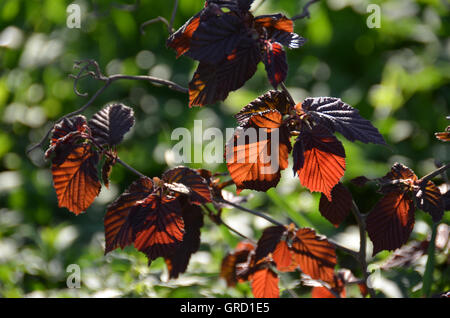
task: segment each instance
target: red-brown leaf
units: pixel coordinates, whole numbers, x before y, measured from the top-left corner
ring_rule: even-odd
[[[165,261],[169,271],[169,278],[177,278],[179,274],[185,272],[189,263],[190,258],[193,253],[197,252],[200,246],[200,230],[203,225],[203,215],[201,207],[195,205],[185,204],[182,213],[185,232],[183,236],[183,241],[176,249],[173,254],[165,258]]]
[[[281,240],[277,245],[274,250],[272,256],[278,270],[282,272],[290,272],[295,270],[298,266],[295,261],[294,258],[293,254],[286,241],[285,240]]]
[[[261,238],[258,240],[257,245],[255,252],[255,258],[256,262],[260,261],[270,254],[274,252],[283,235],[287,230],[285,226],[272,226],[265,229],[262,234]]]
[[[303,153],[304,162],[297,172],[302,185],[306,187],[313,192],[315,191],[324,193],[330,201],[331,199],[331,191],[345,173],[345,151],[341,142],[324,128],[316,125],[311,131],[303,131],[299,137],[296,143],[302,143],[304,152]]]
[[[132,183],[126,191],[122,195],[109,205],[104,218],[105,236],[105,254],[115,249],[120,246],[122,249],[133,242],[133,236],[131,224],[125,223],[132,207],[139,201],[144,199],[151,194],[153,187],[152,181],[148,177],[143,177]]]
[[[284,92],[280,91],[271,90],[263,95],[258,97],[246,106],[237,114],[235,116],[240,126],[246,126],[250,118],[255,115],[259,115],[264,112],[275,110],[279,111],[283,115],[288,114],[291,104],[288,97]]]
[[[333,282],[334,270],[337,260],[334,246],[326,239],[317,235],[314,230],[307,228],[303,228],[298,230],[292,244],[292,250],[294,253],[294,258],[297,264],[299,265],[302,272],[308,275],[313,279],[319,279],[326,282]]]
[[[418,208],[428,213],[432,216],[433,222],[438,222],[442,219],[444,212],[444,201],[441,193],[438,187],[430,180],[424,185],[419,185],[419,190],[415,193],[417,205]]]
[[[281,44],[276,42],[272,43],[268,42],[265,47],[263,56],[263,60],[268,77],[270,82],[274,88],[277,88],[279,84],[285,80],[287,75],[288,69],[286,58],[286,53],[283,48]]]
[[[314,298],[336,298],[335,294],[332,292],[326,287],[322,287],[313,287],[311,294],[311,297]],[[341,290],[343,291],[337,292],[339,291],[333,290],[333,291],[341,297],[339,298],[345,298],[346,296],[345,288]]]
[[[170,36],[166,43],[167,46],[172,48],[176,50],[177,54],[177,58],[178,58],[189,50],[193,34],[199,26],[200,22],[200,14],[197,15],[188,20],[182,27]]]
[[[91,145],[87,143],[73,146],[70,153],[66,156],[64,161],[59,164],[53,163],[52,168],[53,179],[58,201],[59,207],[66,207],[77,215],[84,211],[89,207],[100,192],[101,186],[97,172],[98,154],[91,149]]]
[[[178,199],[165,196],[161,197],[158,195],[152,194],[143,200],[138,202],[131,210],[127,220],[131,225],[135,234],[134,244],[136,248],[146,254],[150,262],[158,257],[166,257],[170,256],[183,240],[184,230],[184,223],[181,214],[181,207]]]
[[[278,15],[268,15],[260,16],[256,17],[254,21],[256,25],[256,27],[263,27],[267,29],[273,28],[282,31],[286,32],[291,33],[295,30],[294,29],[293,21],[285,16],[280,14],[276,14]]]
[[[73,149],[73,145],[81,139],[83,134],[88,135],[88,128],[86,118],[80,115],[64,119],[55,125],[52,131],[52,135],[49,147],[45,154],[46,158],[52,157],[52,164],[61,164],[66,158]]]
[[[435,133],[436,138],[440,140],[445,142],[449,142],[450,140],[450,126],[447,126],[446,130],[443,132],[439,132]]]
[[[227,166],[231,177],[236,185],[238,194],[243,189],[251,189],[259,191],[267,191],[268,189],[277,185],[281,176],[280,171],[284,169],[288,166],[288,156],[291,150],[288,132],[284,126],[276,131],[272,130],[280,127],[282,120],[282,115],[277,111],[272,111],[251,117],[250,122],[254,127],[250,127],[246,129],[240,128],[237,129],[231,141],[227,144],[226,151],[226,156]],[[278,142],[278,156],[272,153],[272,147],[276,147],[276,144],[272,145],[272,142]],[[247,132],[253,132],[257,140],[252,140],[246,136]],[[260,127],[266,127],[266,133],[260,132]],[[278,135],[280,139],[272,141],[272,137]]]
[[[115,164],[115,160],[110,158],[111,157],[107,157],[104,162],[102,168],[102,180],[106,188],[109,188],[109,177],[111,173],[113,165]]]
[[[168,183],[179,183],[185,185],[191,191],[190,196],[190,200],[192,203],[200,205],[206,203],[211,202],[211,192],[206,180],[202,177],[198,171],[185,167],[176,167],[165,172],[162,177],[163,180]]]
[[[270,267],[263,266],[263,267],[255,271],[252,277],[252,292],[255,298],[279,298],[279,286],[278,288],[279,279],[276,273],[274,273]]]
[[[222,61],[217,64],[200,63],[192,79],[189,84],[189,106],[201,106],[216,103],[214,102],[225,100],[229,93],[242,87],[246,81],[252,77],[257,70],[257,66],[261,59],[261,55],[259,50],[259,46],[254,43],[244,43],[247,41],[240,41],[243,43],[238,47]]]
[[[321,195],[319,206],[319,212],[337,228],[345,219],[349,213],[351,209],[352,205],[352,196],[350,192],[343,184],[339,182],[333,189],[331,193],[332,199],[330,202],[324,194]]]
[[[387,194],[377,203],[368,216],[366,221],[368,234],[374,245],[373,255],[383,250],[394,250],[405,244],[409,237],[414,225],[414,205],[409,192],[394,191]]]
[[[385,262],[380,268],[384,270],[389,270],[393,268],[405,268],[409,267],[419,260],[420,257],[426,253],[428,248],[429,243],[428,239],[420,242],[418,241],[413,241],[403,246],[395,251]]]
[[[252,243],[248,242],[240,242],[237,246],[234,252],[228,253],[222,261],[220,277],[225,279],[229,287],[235,286],[237,282],[241,282],[247,280],[251,263],[251,255],[256,247]]]

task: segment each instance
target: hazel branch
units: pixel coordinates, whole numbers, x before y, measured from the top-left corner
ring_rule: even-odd
[[[186,94],[188,93],[188,89],[168,80],[166,80],[151,76],[139,75],[136,76],[119,74],[108,76],[103,75],[98,64],[95,60],[85,60],[83,61],[79,61],[75,63],[74,68],[79,68],[80,70],[77,75],[70,74],[72,75],[70,77],[74,78],[74,90],[77,95],[83,97],[88,97],[87,93],[82,93],[77,89],[78,81],[81,79],[89,76],[96,80],[104,82],[104,85],[98,89],[90,99],[82,106],[78,109],[59,118],[54,124],[59,122],[67,118],[80,114],[90,106],[91,106],[101,93],[102,94],[113,82],[120,80],[132,80],[145,81],[166,86],[170,89]],[[41,139],[39,142],[29,147],[26,151],[27,154],[36,149],[43,146],[43,145],[47,140],[53,128],[52,126]],[[95,70],[89,70],[89,67],[93,67]]]

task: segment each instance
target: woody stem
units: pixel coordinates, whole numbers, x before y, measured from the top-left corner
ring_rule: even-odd
[[[366,285],[371,298],[375,298],[376,296],[375,292],[372,288],[367,285],[368,277],[369,279],[369,274],[367,269],[366,254],[366,225],[365,221],[364,216],[360,211],[354,200],[352,202],[352,212],[357,222],[359,228],[360,236],[360,248],[356,258],[360,264],[363,274],[363,280],[365,285]]]

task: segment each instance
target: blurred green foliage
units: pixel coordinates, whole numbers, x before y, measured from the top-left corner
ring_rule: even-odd
[[[166,49],[167,30],[162,23],[146,26],[144,35],[139,32],[141,23],[157,16],[170,17],[173,1],[142,0],[134,10],[132,1],[85,0],[73,2],[81,5],[81,29],[66,28],[68,1],[32,0],[2,0],[0,7],[0,297],[140,296],[161,297],[251,297],[248,283],[229,290],[218,276],[222,256],[240,240],[224,227],[218,227],[208,220],[202,231],[202,244],[199,252],[193,256],[187,272],[176,280],[168,281],[164,262],[159,259],[148,268],[146,258],[131,247],[104,255],[103,216],[107,207],[136,177],[118,165],[113,169],[111,189],[103,189],[100,196],[85,214],[78,216],[58,207],[48,163],[43,158],[44,148],[25,156],[26,147],[40,139],[57,118],[80,107],[88,100],[73,94],[73,81],[68,76],[75,60],[96,59],[105,74],[148,74],[172,80],[186,87],[197,65],[185,56],[177,60],[173,51]],[[436,0],[323,0],[310,7],[311,17],[296,22],[295,31],[309,40],[304,47],[288,52],[289,74],[286,83],[297,102],[308,96],[337,96],[357,108],[379,128],[389,146],[383,147],[343,141],[347,155],[345,182],[361,174],[371,177],[384,175],[394,161],[405,163],[421,176],[435,168],[435,161],[449,161],[449,147],[435,139],[433,133],[446,128],[450,97],[450,20],[448,2]],[[107,89],[85,113],[88,118],[106,103],[120,101],[134,108],[137,121],[135,127],[119,147],[119,157],[148,176],[158,176],[171,165],[170,149],[177,141],[171,141],[171,131],[179,126],[192,129],[194,120],[203,120],[203,127],[236,127],[232,115],[249,102],[270,88],[262,63],[257,73],[241,90],[230,94],[225,102],[201,108],[188,109],[186,95],[143,82],[125,81],[117,82]],[[350,217],[337,230],[317,212],[319,196],[305,191],[287,168],[278,187],[267,194],[244,191],[242,195],[252,195],[248,206],[268,213],[280,221],[293,220],[302,226],[311,226],[345,245],[356,248],[360,242],[354,220]],[[418,266],[383,272],[380,293],[389,297],[419,297],[426,260],[425,255]],[[229,208],[224,215],[224,220],[246,235],[257,239],[268,222]],[[449,254],[437,255],[431,291],[437,293],[450,289]],[[300,13],[306,1],[267,0],[256,14],[283,12],[289,16]],[[349,185],[361,210],[367,213],[379,197],[374,187],[357,188]],[[175,20],[176,29],[203,7],[202,0],[181,0]],[[299,277],[298,273],[282,276],[282,297],[290,297],[286,288],[292,288],[301,297],[310,297],[310,288],[298,286]],[[410,239],[422,239],[431,233],[431,218],[422,212],[417,212],[415,229]],[[82,277],[81,289],[67,289],[68,264],[80,264]],[[368,3],[381,5],[381,28],[369,29],[366,24]],[[362,274],[352,257],[339,253],[339,265],[353,270],[356,275]],[[92,95],[102,83],[87,79],[80,82],[79,90]],[[371,263],[380,264],[391,254],[383,251]],[[226,171],[224,165],[207,165],[211,170]],[[351,289],[347,294],[358,297],[358,290]],[[448,212],[442,222],[449,224]]]

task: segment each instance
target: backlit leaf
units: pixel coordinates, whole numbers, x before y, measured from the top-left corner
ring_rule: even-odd
[[[100,191],[101,187],[97,172],[98,154],[92,150],[90,144],[86,143],[84,144],[74,145],[70,153],[67,155],[62,163],[53,163],[52,168],[53,180],[58,200],[58,206],[67,208],[71,211],[78,215],[89,207],[98,195]]]
[[[235,286],[237,282],[246,281],[248,277],[253,255],[255,247],[252,243],[244,241],[239,243],[236,248],[232,253],[228,253],[223,260],[221,266],[221,270],[220,277],[225,279],[229,287]]]
[[[183,240],[184,230],[184,224],[181,212],[181,207],[178,198],[164,196],[162,197],[157,194],[152,194],[140,201],[132,208],[128,217],[127,221],[131,226],[135,235],[134,246],[140,251],[146,254],[150,262],[158,257],[170,257]]]
[[[291,147],[287,130],[284,126],[279,129],[274,127],[280,127],[282,122],[282,115],[277,111],[272,111],[259,115],[254,115],[251,119],[250,123],[251,127],[236,129],[235,134],[226,147],[226,156],[227,166],[231,177],[236,185],[238,194],[243,189],[251,189],[259,191],[267,191],[268,189],[277,185],[281,176],[280,171],[284,169],[288,166],[288,157]],[[262,126],[269,126],[270,129],[260,128]]]
[[[345,151],[341,142],[324,128],[319,126],[314,126],[311,131],[304,129],[299,136],[296,143],[302,142],[304,163],[297,171],[301,184],[313,192],[315,191],[324,193],[329,200],[331,200],[331,191],[344,174],[345,168]],[[301,147],[296,145],[294,147]]]
[[[191,43],[193,35],[196,30],[200,24],[200,18],[201,12],[188,20],[183,26],[171,35],[168,39],[166,43],[167,46],[172,48],[176,50],[177,54],[177,58],[178,58],[189,50]]]
[[[419,260],[420,257],[426,254],[428,248],[429,242],[426,240],[421,242],[415,241],[409,243],[396,250],[385,262],[381,267],[384,270],[389,270],[393,268],[401,268],[401,267],[405,268],[410,267]]]
[[[109,187],[109,177],[112,170],[113,165],[115,164],[115,160],[109,157],[107,157],[104,162],[102,168],[102,180],[104,184],[108,189]]]
[[[285,272],[290,272],[295,270],[298,266],[294,260],[294,256],[288,244],[285,240],[280,240],[278,244],[276,246],[272,254],[272,257],[276,265],[278,271]]]
[[[271,15],[265,15],[257,16],[255,19],[255,23],[257,27],[263,27],[267,29],[275,29],[290,33],[294,31],[294,25],[292,20],[281,14],[275,14]]]
[[[352,196],[350,192],[343,184],[339,182],[332,190],[331,193],[332,200],[330,202],[328,199],[323,193],[320,198],[319,209],[320,213],[336,227],[338,227],[345,219],[349,213],[352,207]]]
[[[297,105],[296,108],[299,114],[305,113],[316,122],[326,127],[333,132],[337,131],[349,140],[352,141],[359,140],[366,143],[386,144],[378,129],[373,126],[370,121],[361,117],[358,110],[341,101],[339,98],[327,97],[320,97],[318,98],[306,98],[302,103]]]
[[[257,245],[255,252],[255,258],[256,262],[263,259],[271,253],[273,253],[276,247],[287,230],[285,226],[272,226],[265,229],[260,239],[258,240]]]
[[[268,266],[260,266],[260,268],[255,271],[252,276],[252,282],[251,284],[252,288],[252,292],[255,298],[279,298],[279,289],[278,285],[279,281],[278,275]]]
[[[214,65],[201,62],[198,67],[189,85],[189,106],[201,106],[225,100],[229,93],[242,87],[247,80],[251,78],[256,71],[257,65],[261,59],[259,48],[251,38],[245,41],[241,40],[238,48],[234,50],[222,61]]]
[[[366,220],[368,234],[374,245],[373,255],[383,250],[394,250],[406,243],[410,235],[414,225],[414,205],[410,193],[398,191],[394,191],[387,194],[381,199],[371,211]]]
[[[277,88],[279,84],[285,80],[288,72],[288,67],[286,59],[286,54],[281,44],[276,42],[272,43],[268,41],[264,50],[263,59],[265,66],[266,71],[270,82],[274,88]]]
[[[113,104],[115,105],[110,105],[104,108],[95,114],[89,122],[89,126],[92,131],[92,135],[97,142],[101,145],[107,145],[111,146],[119,144],[122,141],[123,137],[130,129],[134,124],[134,111],[129,107],[122,104]]]
[[[302,228],[297,231],[292,243],[292,250],[294,253],[294,258],[296,262],[300,267],[301,271],[314,279],[319,279],[326,282],[332,282],[334,275],[334,268],[337,262],[335,248],[326,238],[318,236],[313,229],[306,228]]]
[[[184,273],[186,271],[190,258],[193,253],[197,252],[200,246],[200,230],[203,225],[203,216],[201,207],[185,203],[182,211],[182,215],[184,223],[184,230],[185,230],[182,243],[174,250],[173,254],[165,258],[166,263],[169,271],[169,278],[177,278],[180,273]]]
[[[144,177],[132,183],[127,190],[123,193],[113,202],[108,207],[104,218],[105,236],[105,240],[106,244],[105,249],[105,254],[115,249],[120,246],[122,249],[133,242],[133,236],[131,224],[127,223],[126,222],[131,209],[139,201],[144,199],[152,193],[153,185],[151,179]]]
[[[258,97],[246,106],[235,116],[240,126],[246,126],[250,118],[255,115],[260,115],[260,114],[268,111],[275,110],[279,111],[283,115],[287,115],[291,106],[292,106],[286,94],[281,91],[271,90],[263,95]]]
[[[438,222],[442,219],[444,212],[444,202],[439,188],[430,180],[423,185],[419,185],[419,190],[415,194],[417,206],[420,209],[428,213],[432,216],[433,222]]]
[[[63,162],[67,156],[73,149],[73,144],[82,139],[83,134],[89,135],[89,132],[85,116],[78,115],[73,117],[64,119],[55,125],[52,131],[51,136],[50,146],[45,155],[46,158],[52,157],[52,163],[59,164]]]
[[[216,64],[222,62],[231,52],[237,48],[239,43],[246,35],[241,32],[242,24],[242,20],[238,17],[230,13],[215,15],[211,18],[208,17],[208,12],[204,12],[201,18],[198,26],[192,36],[189,49],[184,54],[199,62],[210,64]]]
[[[163,180],[168,183],[179,183],[187,187],[190,192],[190,199],[192,203],[197,204],[202,204],[206,203],[211,202],[211,192],[209,187],[204,178],[195,170],[185,167],[176,167],[165,172],[162,177]]]
[[[440,140],[445,142],[449,142],[450,140],[450,126],[447,126],[446,130],[443,132],[439,132],[435,133],[436,138]]]

